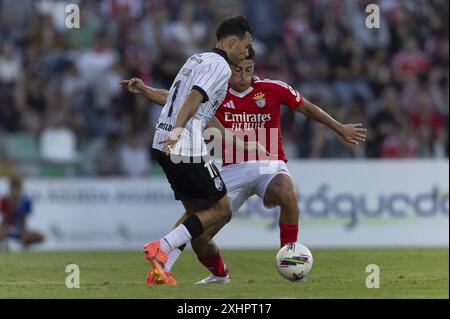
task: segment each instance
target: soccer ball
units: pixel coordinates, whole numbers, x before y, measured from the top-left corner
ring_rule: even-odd
[[[313,257],[309,249],[305,246],[299,243],[292,243],[286,245],[279,250],[276,256],[276,265],[277,269],[281,276],[288,280],[295,282],[302,282],[309,274],[311,270],[313,263]]]

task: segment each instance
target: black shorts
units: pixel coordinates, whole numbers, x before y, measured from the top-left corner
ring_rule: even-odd
[[[219,200],[226,195],[227,191],[219,171],[215,165],[211,162],[206,162],[201,158],[190,158],[188,163],[188,158],[184,158],[185,162],[174,163],[170,157],[160,150],[152,149],[153,156],[162,168],[175,195],[175,199],[183,201],[208,202],[214,202]]]

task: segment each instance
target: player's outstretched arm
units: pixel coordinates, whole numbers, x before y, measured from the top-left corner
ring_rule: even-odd
[[[161,106],[165,105],[169,91],[164,89],[158,89],[145,85],[141,79],[137,78],[133,78],[129,80],[122,80],[118,83],[129,91],[133,93],[137,93],[141,94],[147,98],[151,101]]]
[[[267,156],[269,154],[263,145],[256,141],[250,141],[246,142],[234,134],[232,130],[225,128],[222,124],[217,118],[218,117],[213,116],[210,121],[207,125],[208,128],[215,128],[219,130],[222,136],[226,142],[232,144],[234,141],[234,136],[236,136],[236,147],[242,150],[242,149],[247,151],[252,152],[256,151]]]
[[[343,124],[336,120],[334,118],[317,106],[305,99],[303,99],[303,103],[295,109],[297,111],[312,119],[325,125],[334,130],[345,142],[350,143],[357,146],[360,142],[364,142],[366,138],[367,129],[363,128],[361,123],[353,124]]]
[[[175,128],[185,128],[187,123],[192,117],[198,109],[203,101],[204,97],[198,90],[192,89],[187,95],[184,100],[176,119]]]

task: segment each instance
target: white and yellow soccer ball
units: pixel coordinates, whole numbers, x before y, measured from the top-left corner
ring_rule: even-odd
[[[313,262],[313,258],[312,254],[308,248],[302,244],[298,243],[292,243],[286,245],[279,250],[276,256],[276,265],[277,269],[281,276],[290,281],[297,282],[301,282],[305,280],[308,276],[312,268]]]

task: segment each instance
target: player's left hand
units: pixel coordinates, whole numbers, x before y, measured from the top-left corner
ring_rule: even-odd
[[[181,136],[182,130],[181,128],[174,128],[170,133],[168,139],[162,141],[158,144],[164,144],[163,149],[167,156],[168,155],[171,153],[175,145],[178,141],[179,137]]]
[[[263,154],[266,156],[270,156],[270,154],[263,145],[256,141],[250,141],[245,143],[245,150],[252,152],[256,151],[259,154]]]
[[[258,154],[264,154],[266,156],[271,156],[270,152],[261,144],[259,143],[257,143],[257,150]]]
[[[123,87],[129,90],[129,92],[134,93],[141,93],[145,85],[144,84],[142,80],[138,78],[132,78],[129,80],[122,80],[118,83]]]
[[[367,129],[363,127],[364,126],[360,123],[356,124],[349,124],[343,125],[341,129],[338,133],[342,140],[345,142],[355,145],[359,145],[359,143],[364,142],[365,142],[366,139]]]

